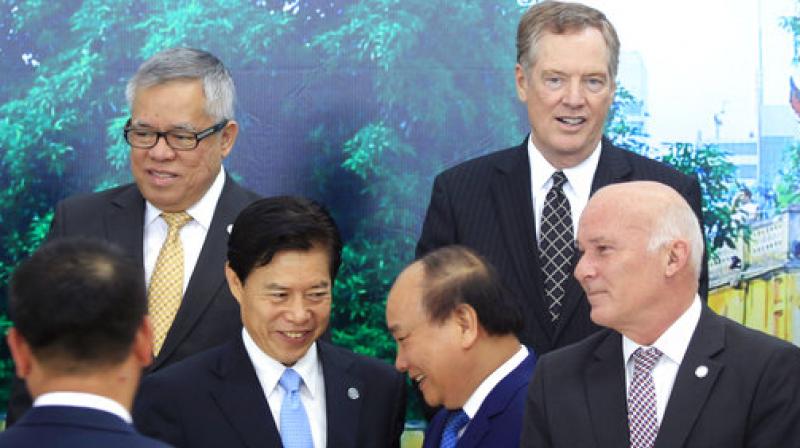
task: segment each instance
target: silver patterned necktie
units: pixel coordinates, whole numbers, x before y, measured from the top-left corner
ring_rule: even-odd
[[[574,238],[570,204],[563,190],[563,186],[567,182],[567,178],[562,171],[556,171],[552,176],[552,186],[546,196],[542,214],[539,243],[539,254],[541,270],[544,276],[544,289],[551,321],[555,325],[560,317],[565,293],[565,284],[571,272],[572,259],[574,251]]]
[[[631,448],[653,448],[659,428],[657,416],[656,395],[652,372],[662,353],[656,347],[646,348],[640,347],[631,356],[634,362],[634,371],[628,395],[628,414]]]

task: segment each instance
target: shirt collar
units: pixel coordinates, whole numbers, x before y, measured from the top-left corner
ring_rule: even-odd
[[[568,185],[574,190],[577,196],[589,198],[591,190],[591,186],[598,163],[601,151],[602,143],[600,141],[594,151],[584,160],[575,166],[562,169],[568,181]],[[531,166],[531,184],[533,191],[539,191],[548,186],[553,173],[557,171],[544,157],[529,136],[528,141],[528,153]]]
[[[528,349],[522,344],[519,350],[486,378],[471,395],[462,408],[470,419],[474,418],[486,398],[500,381],[501,381],[524,361],[529,354]]]
[[[700,297],[696,295],[689,308],[653,343],[652,347],[655,347],[676,364],[680,365],[699,321],[701,310]],[[642,346],[623,335],[623,359],[628,363],[635,350]]]
[[[247,353],[253,365],[264,392],[267,396],[272,393],[278,384],[279,379],[287,368],[291,367],[301,376],[308,392],[314,399],[314,392],[319,390],[317,382],[321,380],[322,375],[314,375],[315,370],[320,368],[316,342],[312,344],[304,355],[293,365],[288,367],[266,354],[259,348],[248,332],[246,328],[242,328],[242,334],[243,342]]]
[[[186,211],[192,218],[195,221],[202,226],[205,231],[209,230],[214,213],[226,179],[225,169],[220,168],[219,172],[211,186],[201,198],[198,202],[189,207]],[[150,202],[146,200],[145,220],[144,222],[146,228],[161,216],[162,211]]]
[[[34,407],[45,406],[67,406],[89,408],[111,413],[119,417],[128,423],[132,423],[132,419],[130,413],[123,405],[116,401],[104,396],[82,392],[66,391],[64,392],[52,392],[43,394],[37,397],[33,404]]]

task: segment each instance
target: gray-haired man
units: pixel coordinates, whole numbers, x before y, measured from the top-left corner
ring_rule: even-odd
[[[127,86],[126,95],[132,114],[123,132],[130,147],[130,164],[135,183],[96,193],[71,197],[58,204],[49,235],[51,239],[77,235],[97,237],[116,243],[142,264],[148,288],[148,305],[155,332],[153,371],[234,337],[240,329],[239,309],[225,282],[223,271],[226,255],[227,229],[241,209],[256,199],[257,195],[240,187],[221,168],[223,159],[229,155],[235,143],[239,128],[234,116],[235,87],[229,72],[219,59],[206,51],[175,47],[156,54],[142,64]],[[9,422],[16,420],[29,406],[30,400],[21,384],[16,384],[9,405]]]

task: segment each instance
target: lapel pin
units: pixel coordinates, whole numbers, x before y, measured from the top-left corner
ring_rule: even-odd
[[[227,227],[227,233],[230,234],[231,234],[233,228],[233,224],[229,224]]]
[[[360,395],[358,390],[354,387],[350,387],[347,391],[347,395],[351,400],[355,400],[359,399]]]
[[[695,373],[696,377],[701,378],[702,378],[706,377],[709,371],[708,367],[705,366],[705,365],[701,365],[696,368]]]

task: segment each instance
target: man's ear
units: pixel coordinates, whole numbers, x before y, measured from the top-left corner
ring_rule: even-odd
[[[528,75],[524,68],[521,64],[517,63],[515,67],[515,84],[518,97],[521,102],[527,102],[529,93],[529,82]]]
[[[15,327],[11,327],[8,331],[6,338],[8,347],[9,347],[14,362],[16,374],[19,378],[24,379],[30,374],[33,361],[33,356],[30,347]]]
[[[143,367],[147,367],[152,363],[154,356],[153,352],[154,334],[152,323],[148,315],[145,317],[136,332],[133,347],[133,353],[137,361]]]
[[[224,127],[220,133],[221,137],[222,153],[222,157],[223,159],[228,156],[232,149],[234,145],[237,138],[239,129],[238,124],[235,120],[229,120],[225,127]]]
[[[458,329],[461,341],[462,348],[469,348],[474,344],[477,339],[479,331],[479,323],[476,311],[470,305],[463,303],[457,305],[453,312],[453,316],[452,317]]]
[[[666,277],[672,277],[677,273],[681,271],[688,266],[689,258],[691,250],[687,241],[682,239],[676,239],[669,243],[667,249],[667,262],[665,272]]]
[[[226,262],[224,270],[226,279],[230,290],[232,294],[239,304],[241,305],[241,301],[243,296],[243,286],[237,274],[233,270],[230,266],[228,262]]]

